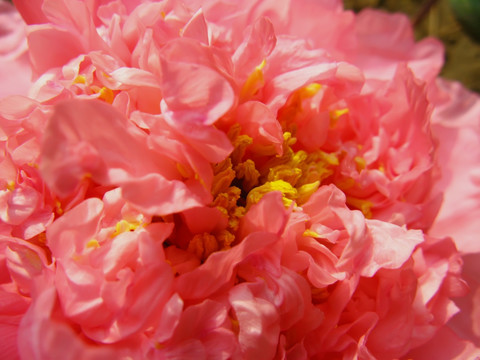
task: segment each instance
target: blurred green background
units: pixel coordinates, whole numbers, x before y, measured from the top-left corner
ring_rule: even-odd
[[[444,43],[446,50],[446,62],[441,75],[446,78],[460,81],[467,87],[480,93],[480,0],[357,0],[344,0],[344,7],[358,12],[367,7],[382,9],[389,12],[402,12],[408,15],[414,24],[416,38],[421,39],[428,36],[433,36],[439,39]]]

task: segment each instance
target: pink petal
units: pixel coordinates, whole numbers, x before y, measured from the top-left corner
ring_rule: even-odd
[[[248,284],[235,286],[229,293],[229,299],[239,323],[240,330],[239,335],[239,342],[244,358],[272,358],[275,353],[277,345],[280,330],[279,323],[279,316],[273,304],[261,298],[254,296],[250,290]]]
[[[27,35],[29,47],[29,52],[34,72],[39,76],[50,69],[60,67],[66,64],[67,62],[85,51],[83,44],[81,39],[73,33],[55,26],[46,24],[44,25],[35,25],[30,27]]]
[[[232,87],[226,79],[217,72],[207,67],[191,63],[182,63],[174,62],[162,59],[161,63],[162,69],[162,89],[164,89],[164,99],[166,106],[165,111],[169,112],[171,117],[177,121],[198,122],[209,125],[214,123],[231,108],[234,102],[234,95]]]

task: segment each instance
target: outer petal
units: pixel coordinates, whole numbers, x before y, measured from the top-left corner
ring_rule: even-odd
[[[438,160],[441,165],[442,177],[437,184],[437,188],[444,193],[444,201],[439,213],[429,233],[434,236],[452,236],[459,250],[464,253],[480,252],[480,224],[478,220],[480,216],[480,148],[480,99],[477,95],[465,90],[460,84],[439,81],[440,88],[448,92],[449,99],[436,110],[432,116],[433,125],[432,130],[439,143]]]
[[[13,2],[27,24],[39,24],[48,22],[48,20],[41,9],[43,4],[44,0],[14,0]]]
[[[118,184],[132,177],[145,175],[151,173],[158,173],[171,178],[179,175],[174,164],[169,160],[152,152],[145,142],[145,134],[128,122],[126,118],[112,107],[99,101],[77,100],[69,100],[58,105],[47,126],[42,151],[41,169],[45,180],[50,186],[53,191],[61,196],[66,196],[72,193],[82,179],[89,178],[100,184]]]
[[[0,98],[9,95],[27,94],[29,86],[31,85],[31,70],[28,62],[26,36],[26,27],[20,16],[10,4],[3,1],[0,5],[0,76],[2,80],[2,85],[0,89]]]

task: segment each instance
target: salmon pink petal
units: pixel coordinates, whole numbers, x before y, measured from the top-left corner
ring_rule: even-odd
[[[444,55],[443,47],[435,38],[417,41],[407,16],[371,10],[345,11],[341,0],[167,0],[14,0],[18,10],[9,2],[0,0],[0,75],[2,82],[0,105],[0,329],[2,357],[18,359],[350,359],[455,359],[480,358],[479,222],[480,210],[480,98],[457,84],[437,79]]]
[[[159,324],[154,337],[160,344],[170,339],[178,325],[183,308],[183,302],[179,295],[175,292],[165,305],[163,309]]]
[[[235,267],[249,255],[273,244],[278,240],[278,236],[272,233],[258,232],[248,236],[238,245],[224,252],[216,252],[209,256],[206,262],[196,269],[180,276],[176,280],[175,289],[183,299],[194,299],[203,298],[214,293],[230,282],[235,271]]]
[[[134,206],[148,214],[155,214],[164,215],[183,211],[190,208],[197,207],[209,202],[211,196],[201,184],[195,181],[190,184],[175,180],[169,181],[158,174],[151,174],[129,181],[122,182],[122,196]]]
[[[413,32],[408,18],[402,14],[391,14],[374,11],[368,9],[361,12],[355,20],[355,26],[357,35],[358,47],[353,57],[353,62],[364,70],[368,77],[387,78],[393,75],[399,62],[405,61],[418,77],[428,81],[437,76],[443,64],[443,45],[437,40],[429,38],[418,43],[414,42]]]
[[[25,220],[36,210],[36,206],[39,199],[39,193],[32,188],[28,187],[19,187],[10,192],[0,191],[0,219],[6,223],[16,225],[20,224]]]
[[[63,318],[52,320],[53,313],[57,312],[56,303],[57,303],[56,292],[51,277],[48,276],[37,280],[36,289],[37,296],[20,323],[18,343],[21,358],[35,358],[44,359],[52,356],[57,357],[64,357],[67,352],[71,358],[93,359],[104,358],[110,358],[134,353],[121,348],[115,349],[100,346],[85,342],[78,335],[72,328]]]
[[[5,242],[7,245],[5,252],[6,265],[10,276],[17,286],[19,293],[26,295],[30,294],[33,279],[37,276],[41,275],[43,271],[49,267],[49,260],[47,259],[47,255],[43,249],[22,239],[3,237],[0,237],[0,241]]]
[[[111,107],[98,101],[72,100],[58,105],[48,124],[43,146],[41,169],[46,180],[59,195],[66,196],[74,191],[82,179],[90,178],[100,184],[120,183],[134,176],[142,176],[152,173],[160,173],[170,178],[179,176],[178,171],[173,163],[164,157],[155,155],[145,144],[145,135],[137,128],[128,122],[124,116]],[[90,126],[83,120],[86,113],[95,120],[96,127]],[[130,130],[124,132],[125,127]],[[128,149],[125,144],[129,145]]]
[[[28,61],[25,24],[13,6],[7,2],[2,2],[0,5],[0,21],[1,25],[0,46],[0,75],[2,79],[2,88],[0,91],[0,97],[14,94],[19,95],[28,93],[28,89],[31,85],[31,70]]]
[[[254,296],[250,290],[248,284],[243,285],[239,285],[230,290],[229,299],[239,324],[239,342],[242,353],[245,358],[254,358],[263,357],[272,358],[275,353],[280,330],[279,323],[279,315],[272,303],[264,299]]]
[[[85,239],[90,239],[94,237],[97,231],[100,219],[102,215],[103,205],[102,201],[96,198],[92,198],[84,201],[72,209],[64,216],[55,221],[47,230],[47,234],[48,244],[53,253],[58,257],[69,257],[75,252],[82,253]],[[68,234],[64,231],[68,228]]]
[[[283,204],[280,192],[272,192],[267,194],[256,204],[250,208],[245,217],[243,217],[240,227],[240,236],[242,237],[255,232],[269,232],[274,234],[281,235],[285,228],[288,218],[288,214]]]
[[[480,214],[480,208],[477,203],[480,198],[480,152],[477,145],[479,140],[478,130],[480,129],[480,105],[476,95],[464,89],[458,84],[443,81],[439,83],[440,89],[448,90],[449,98],[433,115],[433,131],[439,142],[438,156],[440,161],[445,165],[442,169],[442,177],[436,186],[444,192],[444,201],[430,232],[432,236],[448,235],[453,237],[459,250],[464,253],[480,253],[480,246],[476,235],[479,224],[476,220]],[[462,204],[461,209],[455,204]]]
[[[171,117],[175,121],[198,122],[204,124],[210,125],[214,123],[231,108],[234,103],[234,93],[232,88],[228,81],[217,72],[207,67],[195,64],[173,62],[162,58],[161,64],[162,70],[162,87],[164,89],[164,110],[169,112]]]
[[[247,78],[250,73],[268,57],[275,47],[276,41],[273,25],[269,19],[264,17],[258,19],[254,24],[250,26],[248,30],[249,34],[242,43],[236,49],[232,59],[235,65],[237,71],[237,75],[243,78]]]
[[[23,0],[15,0],[14,4],[16,8],[21,15],[24,20],[27,24],[37,24],[44,23],[48,22],[48,20],[41,9],[43,4],[44,0],[35,0],[31,1]]]
[[[207,24],[202,10],[200,9],[194,14],[187,24],[183,27],[183,37],[186,37],[194,39],[206,45],[210,44]]]
[[[241,132],[251,137],[253,141],[251,148],[254,152],[264,155],[270,155],[274,153],[280,154],[282,152],[283,136],[282,129],[275,116],[263,103],[255,101],[249,101],[240,105],[236,110],[236,114],[237,122],[241,125]]]
[[[424,345],[412,351],[406,355],[409,358],[418,359],[434,357],[440,360],[446,360],[455,359],[459,360],[464,359],[474,359],[480,357],[480,349],[470,342],[461,339],[453,332],[449,329],[445,327],[440,329],[434,338]]]
[[[42,74],[50,69],[60,67],[64,65],[70,60],[79,55],[85,51],[81,38],[64,29],[51,25],[37,25],[30,27],[27,35],[29,46],[29,52],[34,72],[38,75]]]

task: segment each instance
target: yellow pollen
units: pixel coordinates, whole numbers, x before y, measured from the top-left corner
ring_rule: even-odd
[[[287,164],[283,165],[280,165],[270,169],[267,180],[270,181],[283,180],[289,183],[294,187],[302,175],[302,171],[300,168],[292,167]]]
[[[357,198],[349,196],[347,196],[346,201],[347,205],[348,205],[360,210],[364,215],[364,216],[369,219],[373,217],[371,209],[373,205],[372,201]]]
[[[62,215],[64,211],[63,211],[61,203],[59,200],[56,200],[55,203],[55,211],[58,215]]]
[[[138,227],[142,225],[142,223],[138,221],[132,222],[127,221],[122,219],[118,222],[117,223],[115,227],[115,231],[111,236],[112,238],[122,233],[136,230]]]
[[[296,138],[292,136],[292,133],[287,131],[288,132],[284,132],[283,135],[284,142],[287,147],[289,147],[295,144],[297,140]]]
[[[274,156],[256,152],[249,148],[253,141],[251,137],[241,133],[240,125],[234,124],[228,132],[228,136],[235,148],[228,158],[213,166],[214,176],[210,190],[215,200],[208,206],[217,208],[225,217],[227,221],[226,229],[217,230],[212,234],[196,234],[190,241],[187,249],[203,261],[213,252],[230,248],[236,241],[235,237],[240,221],[250,207],[258,202],[268,193],[277,191],[281,193],[284,207],[301,206],[316,192],[324,180],[333,175],[335,167],[339,165],[339,159],[336,153],[326,153],[319,150],[309,153],[303,150],[294,151],[292,148],[297,140],[290,131],[284,131],[283,136],[282,154]],[[303,90],[303,96],[311,96],[322,87],[318,84],[312,84]],[[305,233],[319,237],[315,232]]]
[[[214,235],[206,233],[198,234],[193,237],[188,246],[187,251],[188,251],[196,255],[199,259],[204,260],[212,253],[218,250],[218,244],[216,239]]]
[[[101,88],[97,86],[91,86],[92,91],[95,93],[99,94],[99,95],[98,99],[102,100],[110,104],[112,104],[114,99],[114,94],[112,90],[108,88],[104,87]]]
[[[259,181],[260,173],[255,167],[255,163],[250,159],[247,160],[239,164],[235,167],[235,174],[238,179],[243,179],[242,188],[247,192],[253,188],[258,185]]]
[[[314,231],[310,229],[308,229],[304,231],[303,236],[307,237],[311,237],[318,238],[320,237],[320,235]]]
[[[232,168],[232,163],[230,158],[228,158],[215,166],[214,171],[215,174],[214,177],[211,191],[213,196],[217,196],[218,194],[226,192],[230,186],[231,182],[235,179],[235,172]]]
[[[313,193],[318,189],[320,185],[320,181],[316,181],[316,182],[303,185],[302,186],[298,188],[298,197],[297,195],[296,201],[298,204],[302,204],[308,201],[308,200]]]
[[[160,13],[162,18],[165,19],[166,15],[165,11],[161,11],[161,13]]]
[[[341,116],[346,114],[350,111],[349,110],[348,108],[346,108],[342,109],[334,110],[330,111],[330,118],[334,120],[338,120]]]
[[[296,198],[298,194],[297,190],[289,183],[283,180],[277,180],[275,181],[269,181],[262,185],[255,188],[250,191],[247,197],[247,208],[253,204],[258,203],[263,196],[269,192],[278,191],[282,193],[282,199],[286,207],[289,207]]]
[[[366,168],[366,160],[362,157],[358,156],[354,158],[354,160],[356,164],[357,171],[359,172],[364,169]]]
[[[324,160],[329,164],[334,166],[338,166],[339,165],[339,161],[337,156],[333,153],[328,154],[330,153],[321,152],[321,155]]]
[[[322,85],[318,83],[312,83],[298,90],[297,93],[301,100],[312,97],[318,93],[322,87]]]
[[[230,248],[235,239],[235,237],[230,231],[226,230],[221,230],[216,236],[217,241],[223,245],[222,248],[222,249],[226,249]]]
[[[14,190],[16,185],[15,182],[16,181],[11,181],[7,182],[7,190],[12,191]]]
[[[88,241],[86,245],[86,248],[93,248],[95,249],[100,247],[100,246],[99,242],[95,239],[92,239]]]
[[[189,173],[186,167],[180,163],[177,163],[176,166],[177,169],[182,176],[182,177],[186,178],[190,178]]]
[[[233,164],[236,165],[239,163],[245,154],[247,147],[253,143],[253,139],[250,137],[246,135],[239,135],[233,142],[234,147],[235,147],[230,157]]]
[[[73,81],[74,84],[86,84],[86,77],[83,75],[78,75]]]
[[[266,64],[266,59],[264,59],[261,64],[257,66],[249,76],[244,84],[240,93],[240,99],[242,103],[252,97],[263,87],[265,83],[263,74],[263,70]]]

